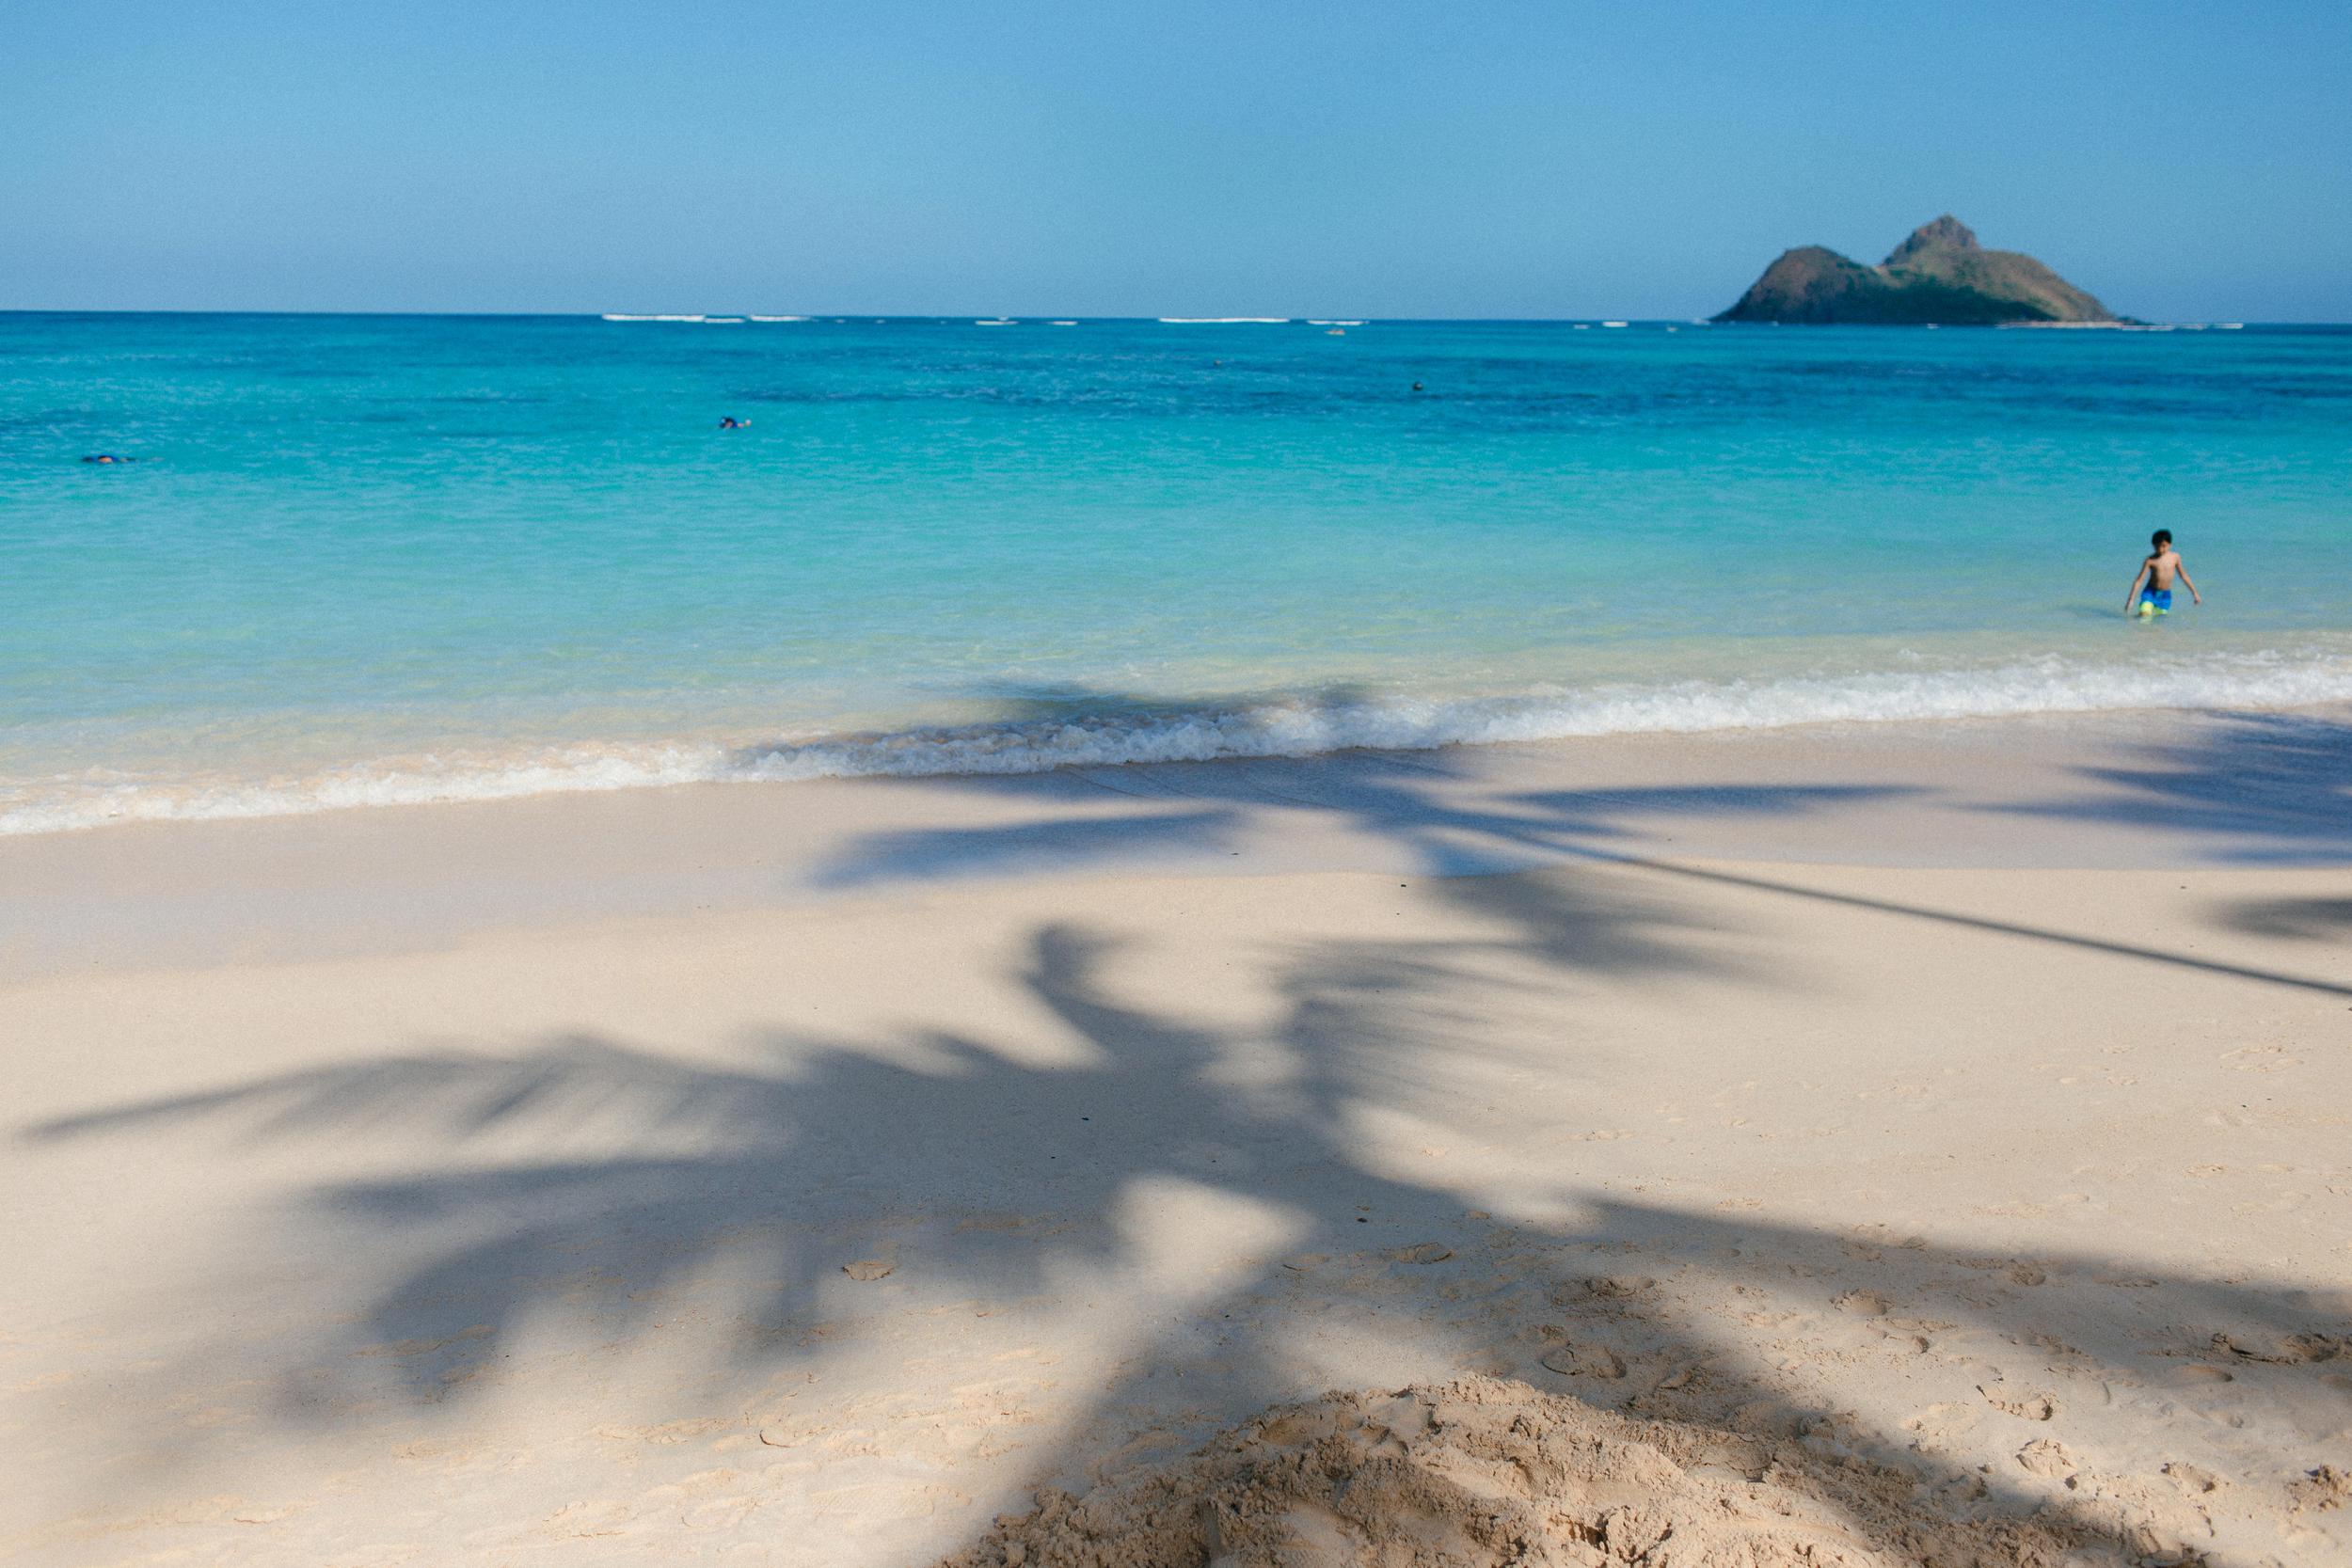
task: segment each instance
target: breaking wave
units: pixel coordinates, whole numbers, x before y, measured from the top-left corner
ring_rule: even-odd
[[[1352,749],[1410,750],[1609,736],[2122,710],[2159,705],[2170,708],[2280,708],[2352,700],[2352,654],[2306,650],[2096,664],[2051,657],[1975,668],[1634,685],[1486,697],[1287,696],[1225,704],[1097,705],[1010,721],[732,744],[715,740],[547,748],[525,755],[451,752],[352,765],[293,780],[51,780],[0,786],[0,835],[71,831],[122,821],[267,816],[363,806],[432,803],[703,783],[801,780],[832,777],[1034,773],[1063,768],[1317,755]]]

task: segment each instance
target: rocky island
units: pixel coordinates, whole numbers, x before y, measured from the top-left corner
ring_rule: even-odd
[[[1971,230],[1948,214],[1918,228],[1878,266],[1868,266],[1820,245],[1788,250],[1716,321],[1797,324],[1994,325],[2015,323],[2117,323],[2097,298],[2067,282],[2042,262],[2026,254],[1982,248]]]

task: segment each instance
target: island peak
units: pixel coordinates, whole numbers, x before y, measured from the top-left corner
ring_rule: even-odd
[[[1982,248],[1972,230],[1947,213],[1916,229],[1875,268],[1820,245],[1803,246],[1785,252],[1718,321],[1819,324],[1991,325],[2011,322],[2111,322],[2117,320],[2094,296],[2072,285],[2033,256]]]
[[[1914,230],[1886,259],[1883,265],[1893,266],[1920,252],[1934,249],[1975,251],[1980,248],[1975,232],[1952,214],[1946,214]]]

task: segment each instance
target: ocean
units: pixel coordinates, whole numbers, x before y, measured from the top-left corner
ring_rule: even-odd
[[[2284,327],[2133,332],[1726,327],[1689,323],[1247,323],[0,314],[0,833],[707,780],[967,771],[1747,726],[2157,706],[2276,706],[2352,698],[2352,328]],[[2123,619],[2124,592],[2155,527],[2170,528],[2208,604],[2146,626]]]

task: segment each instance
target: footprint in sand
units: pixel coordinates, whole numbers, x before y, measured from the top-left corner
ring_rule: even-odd
[[[1986,1401],[1996,1408],[2023,1419],[2048,1422],[2058,1411],[2055,1400],[2045,1392],[2018,1389],[2003,1384],[1979,1385],[1979,1391]]]
[[[2078,1467],[2071,1452],[2054,1439],[2035,1439],[2017,1451],[2016,1458],[2020,1465],[2029,1473],[2045,1478],[2060,1478],[2071,1474]]]
[[[1902,1429],[1914,1434],[1914,1446],[1928,1453],[1955,1452],[1967,1446],[1985,1418],[1980,1407],[1947,1402],[1933,1404],[1902,1421]]]
[[[1855,1317],[1873,1318],[1885,1316],[1892,1308],[1892,1304],[1885,1295],[1874,1290],[1850,1290],[1834,1298],[1833,1305],[1841,1311]]]
[[[2212,1471],[2182,1462],[2169,1462],[2161,1466],[2162,1473],[2189,1496],[2200,1497],[2217,1492],[2223,1484],[2221,1479]]]
[[[1391,1261],[1407,1264],[1425,1265],[1443,1261],[1454,1256],[1452,1249],[1438,1242],[1431,1241],[1389,1251],[1382,1255]]]
[[[1925,1237],[1917,1234],[1899,1236],[1884,1224],[1872,1223],[1854,1227],[1851,1233],[1851,1244],[1866,1247],[1891,1247],[1912,1250],[1924,1250],[1928,1244]]]
[[[894,1272],[894,1265],[879,1259],[867,1259],[853,1261],[844,1265],[842,1272],[854,1280],[865,1282],[880,1280]]]
[[[2337,1360],[2352,1354],[2352,1338],[2321,1333],[2300,1333],[2287,1336],[2271,1345],[2247,1341],[2217,1331],[2210,1338],[2211,1349],[2239,1360],[2279,1365],[2296,1365]]]
[[[1591,1376],[1608,1380],[1619,1380],[1627,1375],[1626,1364],[1614,1352],[1605,1346],[1588,1342],[1570,1341],[1555,1347],[1540,1357],[1540,1364],[1549,1370],[1567,1376]]]

